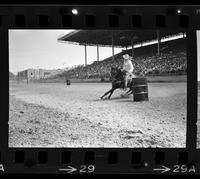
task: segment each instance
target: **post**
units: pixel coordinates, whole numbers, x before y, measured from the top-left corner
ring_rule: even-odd
[[[97,43],[97,61],[99,61],[99,45]]]
[[[112,60],[114,60],[114,35],[112,31]]]
[[[85,66],[87,66],[87,47],[85,43]]]
[[[28,85],[28,69],[26,72],[27,83]]]
[[[34,83],[35,81],[35,68],[34,70]]]
[[[40,68],[39,71],[39,82],[41,82],[40,73]]]
[[[17,78],[18,84],[19,82],[19,73],[18,71]]]
[[[160,33],[158,29],[157,32],[157,38],[158,42],[157,49],[157,54],[159,58],[160,55]]]

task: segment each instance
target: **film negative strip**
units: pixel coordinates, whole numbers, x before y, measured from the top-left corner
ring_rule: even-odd
[[[132,174],[200,174],[200,130],[198,108],[200,45],[200,6],[101,6],[93,5],[87,6],[65,5],[0,5],[0,30],[1,94],[0,157],[0,173],[38,173],[93,174],[121,173]]]

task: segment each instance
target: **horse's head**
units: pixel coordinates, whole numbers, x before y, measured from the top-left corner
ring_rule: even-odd
[[[123,73],[120,68],[116,67],[111,67],[111,79],[119,80],[123,79]]]
[[[117,74],[118,68],[116,67],[111,67],[111,76],[113,77]]]

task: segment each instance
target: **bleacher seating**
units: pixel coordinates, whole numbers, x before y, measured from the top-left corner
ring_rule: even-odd
[[[181,74],[186,73],[187,69],[186,45],[185,39],[180,39],[161,43],[160,52],[160,56],[157,55],[157,46],[156,44],[148,46],[144,46],[139,48],[135,48],[134,51],[133,63],[134,67],[134,73],[138,75],[148,75],[171,74]],[[116,54],[114,60],[110,57],[101,61],[96,61],[86,67],[81,65],[69,70],[61,75],[65,75],[69,78],[85,79],[94,78],[110,78],[110,70],[112,66],[122,68],[123,62],[123,54],[128,53],[130,56],[132,52],[131,48],[128,50],[124,50],[120,53]]]

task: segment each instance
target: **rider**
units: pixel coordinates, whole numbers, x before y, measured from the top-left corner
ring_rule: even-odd
[[[124,60],[123,68],[122,69],[125,73],[125,79],[124,90],[127,90],[128,79],[133,75],[132,73],[134,68],[132,62],[131,63],[131,58],[128,54],[124,54],[123,56]]]

